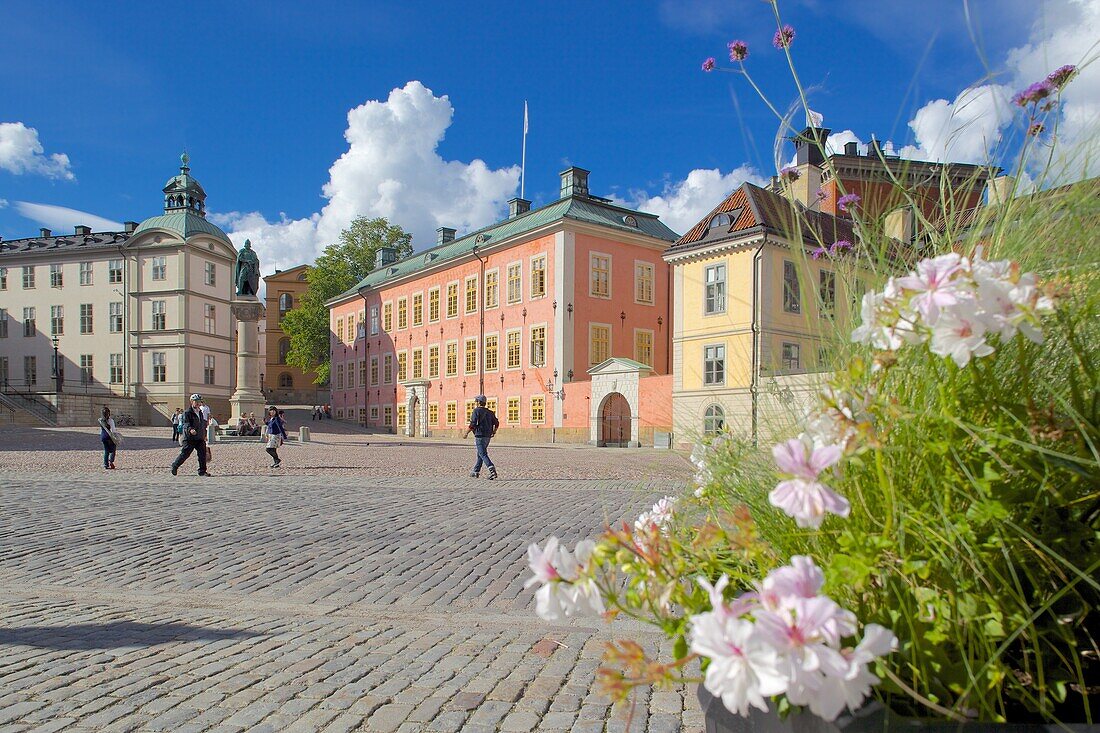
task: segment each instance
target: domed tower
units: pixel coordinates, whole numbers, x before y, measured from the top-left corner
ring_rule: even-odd
[[[205,204],[206,194],[200,183],[190,175],[189,160],[189,155],[185,151],[181,156],[180,173],[169,180],[163,189],[164,195],[164,208],[165,214],[180,213],[193,213],[205,218]]]

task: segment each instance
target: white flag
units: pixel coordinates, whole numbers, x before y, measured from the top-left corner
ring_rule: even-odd
[[[528,118],[528,109],[527,102],[525,99],[524,112],[524,120],[523,133],[526,135],[528,132],[529,127]]]

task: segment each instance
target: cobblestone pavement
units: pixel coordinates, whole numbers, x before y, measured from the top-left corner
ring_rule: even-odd
[[[531,591],[524,591],[526,545],[554,533],[570,543],[595,533],[604,521],[632,517],[669,489],[669,480],[502,480],[347,477],[340,474],[207,479],[136,472],[77,474],[6,473],[0,482],[0,731],[551,731],[625,731],[628,710],[613,709],[593,688],[602,645],[613,635],[631,636],[654,650],[661,640],[642,627],[588,620],[548,625],[533,616]],[[702,720],[691,688],[640,695],[629,731],[701,731]]]

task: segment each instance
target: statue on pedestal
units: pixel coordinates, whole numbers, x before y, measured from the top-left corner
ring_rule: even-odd
[[[258,285],[260,273],[260,269],[258,257],[252,249],[250,240],[246,240],[243,247],[238,253],[234,273],[235,294],[239,296],[246,295],[256,296],[258,292]]]

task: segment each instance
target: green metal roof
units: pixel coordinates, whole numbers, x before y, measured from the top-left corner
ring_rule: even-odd
[[[173,213],[152,217],[142,222],[135,230],[131,236],[135,237],[148,230],[157,229],[164,229],[174,232],[185,240],[196,234],[207,234],[221,239],[230,243],[228,236],[218,227],[200,215],[189,211],[181,211]]]
[[[188,190],[200,192],[205,198],[205,192],[198,180],[186,173],[181,173],[169,179],[162,190],[166,192],[180,190]]]
[[[417,252],[403,259],[372,271],[355,286],[329,301],[335,303],[357,294],[361,289],[380,286],[388,281],[402,278],[429,267],[470,254],[479,236],[485,239],[479,243],[479,248],[491,247],[500,242],[563,219],[570,219],[628,232],[637,233],[672,243],[679,236],[658,220],[657,216],[620,207],[597,199],[577,197],[570,197],[471,233],[455,240],[425,251]],[[626,223],[627,217],[632,217],[637,227]]]

